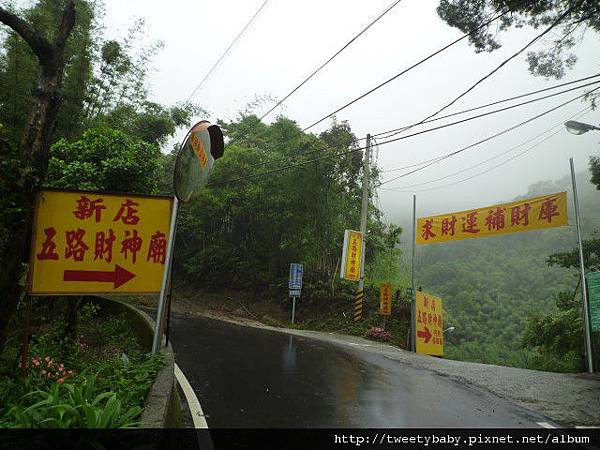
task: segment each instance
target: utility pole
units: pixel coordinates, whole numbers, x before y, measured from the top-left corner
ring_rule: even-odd
[[[576,227],[580,268],[581,284],[583,305],[584,327],[584,336],[586,360],[588,371],[588,373],[594,373],[594,362],[591,333],[591,328],[589,310],[589,302],[587,292],[584,257],[581,233],[580,214],[576,181],[573,158],[570,158],[570,165],[572,181],[574,205],[575,209]]]
[[[366,235],[368,212],[369,188],[370,168],[371,134],[367,134],[365,152],[364,156],[363,171],[362,199],[361,214],[360,231],[363,235],[363,247],[361,253],[361,266],[360,277],[355,297],[355,310],[358,302],[360,304],[360,310],[362,314],[362,304],[364,301],[364,271],[365,259],[366,239]]]

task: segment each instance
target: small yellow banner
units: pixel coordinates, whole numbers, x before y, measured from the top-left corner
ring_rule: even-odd
[[[341,274],[341,278],[352,281],[356,281],[360,280],[361,274],[361,266],[363,246],[363,235],[361,232],[352,230],[345,230],[343,254],[342,255]]]
[[[422,292],[416,291],[416,327],[416,349],[417,353],[439,356],[443,356],[444,348],[442,299],[438,297]]]
[[[35,218],[29,278],[29,294],[36,295],[111,293],[134,293],[147,294],[160,292],[166,259],[172,203],[172,198],[122,194],[116,195],[97,192],[44,190],[38,195]]]
[[[568,225],[567,205],[566,192],[562,192],[499,205],[423,218],[418,218],[416,244],[428,244],[473,238],[486,237],[497,235],[563,226]]]
[[[392,287],[390,283],[385,283],[380,285],[380,312],[379,310],[380,315],[391,316],[392,300]]]

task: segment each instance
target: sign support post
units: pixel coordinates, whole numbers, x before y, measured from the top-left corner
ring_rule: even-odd
[[[295,320],[295,313],[296,299],[300,297],[301,293],[302,286],[303,270],[303,265],[299,263],[290,263],[289,282],[289,295],[292,299],[292,304],[291,323],[294,324]]]
[[[363,249],[361,252],[361,261],[360,276],[358,282],[357,290],[355,294],[355,312],[360,309],[359,321],[362,317],[362,307],[364,300],[364,273],[365,253],[364,249],[366,245],[366,234],[368,214],[369,185],[370,169],[370,157],[371,135],[367,133],[363,169],[363,186],[361,210],[361,214],[360,231],[363,236]],[[361,307],[357,309],[357,303]],[[354,321],[357,321],[356,316]]]
[[[578,195],[574,167],[573,158],[569,158],[571,174],[576,222],[576,228],[578,244],[582,293],[583,303],[584,327],[585,348],[588,373],[594,373],[594,365],[592,349],[590,323],[589,308],[586,283],[584,258],[581,235],[580,214],[579,210]]]
[[[153,341],[152,352],[156,354],[160,352],[162,332],[162,328],[164,317],[165,303],[169,278],[171,271],[173,252],[175,247],[174,242],[176,231],[176,222],[179,202],[177,196],[174,197],[171,216],[171,228],[169,232],[169,238],[167,246],[167,253],[165,263],[165,269],[163,275],[156,319],[155,329]]]
[[[415,269],[416,247],[416,227],[417,223],[416,216],[416,196],[417,195],[413,194],[413,238],[412,242],[411,273],[412,299],[411,297],[411,324],[410,343],[410,347],[413,352],[416,352],[416,328],[415,324],[416,318],[416,300],[415,277]]]

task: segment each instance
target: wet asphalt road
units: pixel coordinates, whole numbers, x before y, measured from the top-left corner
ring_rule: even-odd
[[[271,331],[246,327],[199,317],[173,315],[171,321],[171,337],[178,363],[198,396],[210,427],[228,428],[381,427],[540,427],[537,423],[543,419],[491,394],[462,385],[442,376],[365,351]]]

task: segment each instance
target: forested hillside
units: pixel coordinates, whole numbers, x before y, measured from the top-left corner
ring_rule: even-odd
[[[442,296],[447,316],[447,325],[456,327],[454,331],[447,335],[447,357],[481,362],[530,367],[535,367],[540,364],[537,353],[523,347],[523,335],[529,316],[541,315],[556,311],[555,299],[560,291],[574,292],[578,282],[577,270],[553,266],[549,268],[547,261],[549,255],[572,250],[576,245],[575,222],[572,204],[570,176],[560,180],[540,182],[532,185],[522,198],[563,191],[568,192],[570,226],[562,228],[447,243],[417,247],[417,284],[422,285],[423,289]],[[600,227],[600,192],[589,182],[590,172],[582,172],[577,175],[583,219],[584,238],[590,235],[594,229]],[[498,199],[499,203],[512,199]]]

